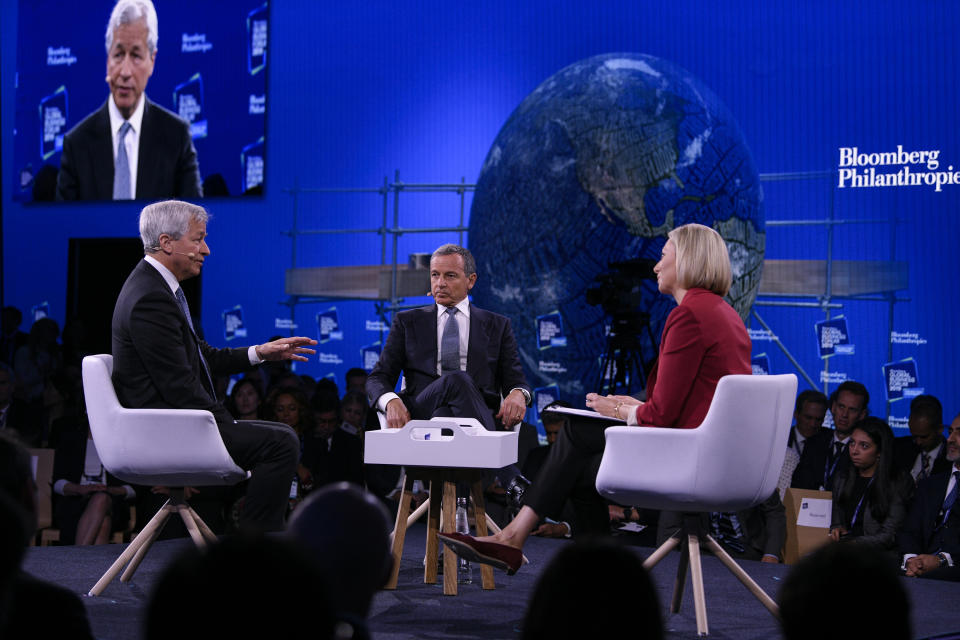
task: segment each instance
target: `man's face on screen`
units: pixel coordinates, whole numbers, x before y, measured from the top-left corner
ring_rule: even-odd
[[[126,24],[121,24],[114,32],[113,41],[107,60],[107,79],[114,102],[125,119],[129,118],[136,108],[153,70],[156,52],[150,53],[147,43],[148,31],[144,20]]]

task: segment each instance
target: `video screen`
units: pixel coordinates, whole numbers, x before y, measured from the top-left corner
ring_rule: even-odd
[[[113,90],[118,113],[135,123],[137,116],[123,113],[124,99],[136,94],[136,72],[113,73],[109,67],[106,36],[114,0],[66,3],[61,0],[19,0],[14,151],[12,170],[14,199],[19,201],[90,200],[149,199],[262,195],[265,166],[266,89],[269,12],[264,0],[155,0],[158,36],[150,73],[140,68],[142,94],[133,104],[144,104],[134,163],[117,157],[120,147],[111,131],[109,99]],[[115,185],[115,166],[129,167],[131,179]],[[120,55],[133,60],[138,47],[132,46]]]

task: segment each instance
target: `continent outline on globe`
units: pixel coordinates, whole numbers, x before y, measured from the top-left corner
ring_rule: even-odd
[[[607,346],[608,318],[602,309],[585,303],[584,292],[612,264],[635,258],[658,259],[669,229],[694,221],[714,228],[726,239],[735,278],[728,299],[744,319],[749,313],[760,282],[765,244],[762,191],[751,153],[733,116],[713,92],[681,67],[656,57],[634,53],[612,53],[588,58],[566,67],[540,84],[513,112],[495,139],[482,167],[471,209],[469,239],[481,276],[472,292],[477,305],[511,317],[525,371],[534,388],[557,384],[564,400],[580,403],[599,373],[600,359]],[[665,317],[675,305],[672,299],[658,294],[654,280],[641,283],[641,308],[650,314],[652,335],[659,337]],[[566,336],[566,346],[539,351],[535,318],[549,311],[559,311]],[[646,326],[636,328],[645,360],[652,360],[658,346],[646,338]]]

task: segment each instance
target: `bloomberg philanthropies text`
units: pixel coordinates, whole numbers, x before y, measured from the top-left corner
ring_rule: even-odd
[[[939,171],[941,164],[939,149],[907,151],[899,144],[894,151],[862,153],[858,147],[839,147],[838,188],[858,188],[916,186],[932,186],[936,192],[941,192],[944,185],[953,185],[960,184],[960,171],[955,171],[952,165],[947,166],[947,171]]]

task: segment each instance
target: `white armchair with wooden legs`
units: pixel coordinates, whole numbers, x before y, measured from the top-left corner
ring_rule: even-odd
[[[770,376],[730,375],[720,379],[707,416],[697,429],[677,429],[642,427],[610,427],[605,431],[606,445],[595,485],[600,495],[618,503],[653,509],[684,512],[684,526],[644,561],[648,571],[675,548],[682,547],[671,611],[678,613],[688,566],[691,573],[698,634],[707,636],[708,628],[700,556],[701,544],[711,551],[773,615],[779,617],[778,606],[699,524],[698,513],[739,511],[757,505],[770,497],[776,487],[784,459],[797,387],[797,376],[787,374]]]
[[[233,485],[247,478],[249,474],[237,465],[227,451],[212,413],[200,410],[147,409],[126,409],[119,404],[111,379],[114,359],[109,355],[86,356],[82,363],[83,385],[91,431],[102,463],[109,472],[123,481],[149,486],[162,485],[171,488],[168,500],[88,593],[92,596],[99,595],[126,565],[120,581],[129,581],[171,514],[179,514],[195,544],[202,548],[208,542],[216,542],[216,536],[184,499],[183,487]]]

